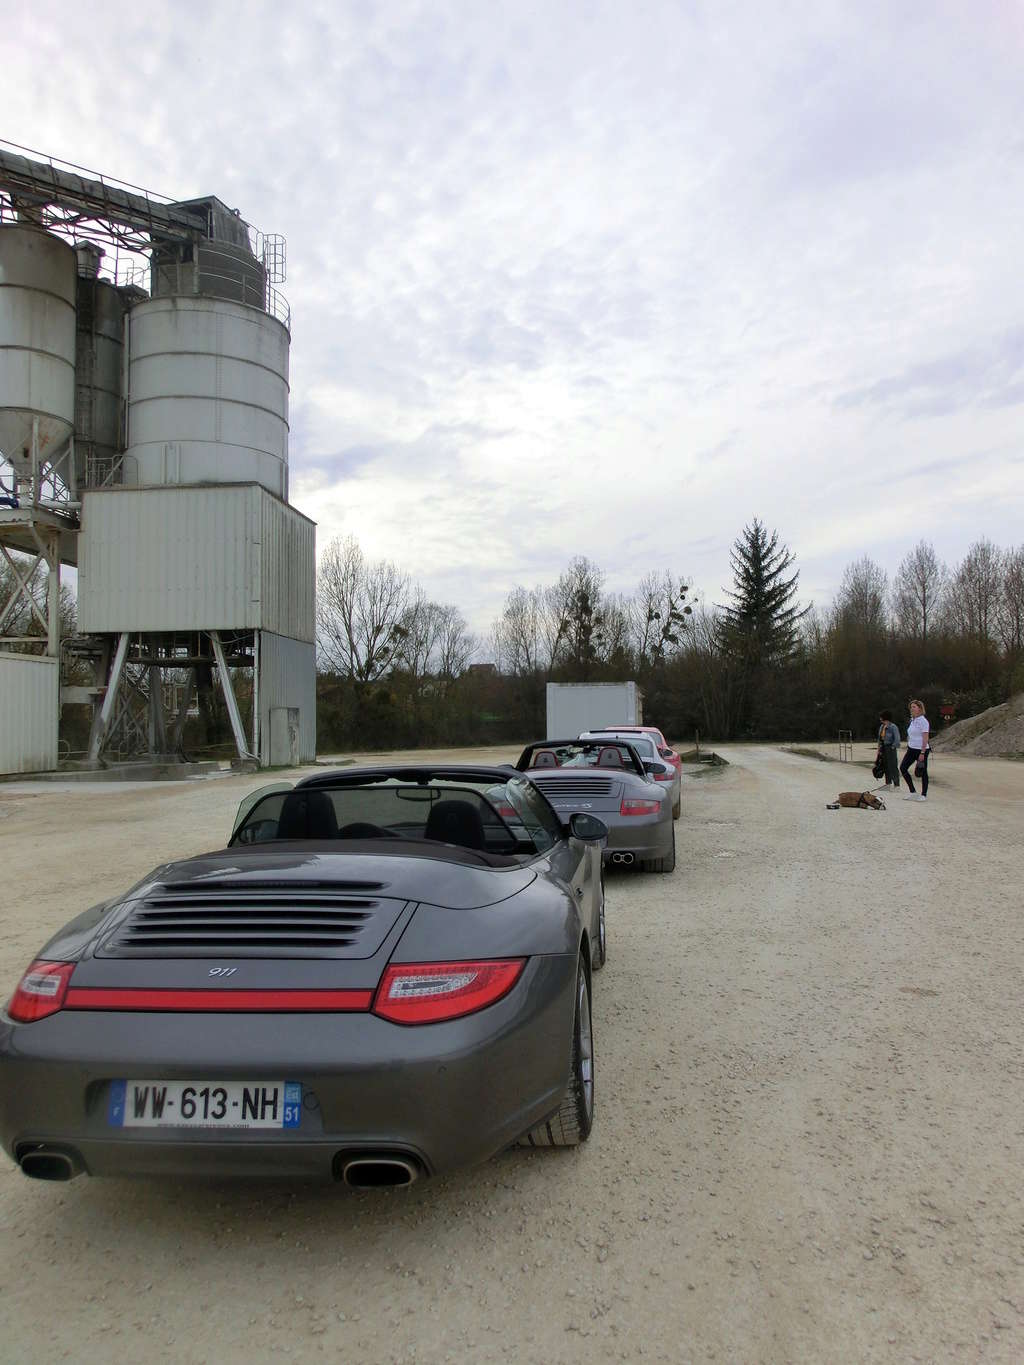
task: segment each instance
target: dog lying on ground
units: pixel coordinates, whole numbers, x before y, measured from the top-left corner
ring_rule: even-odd
[[[881,810],[886,810],[884,802],[871,791],[857,792],[840,792],[836,801],[827,805],[827,809],[837,809],[842,807]]]

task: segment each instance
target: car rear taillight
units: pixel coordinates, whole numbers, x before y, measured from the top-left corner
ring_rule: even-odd
[[[518,818],[516,811],[510,804],[501,804],[497,806],[497,812],[502,819],[512,819],[514,820]]]
[[[70,979],[75,967],[74,963],[37,960],[28,967],[7,1007],[7,1012],[12,1019],[22,1023],[33,1022],[60,1011],[64,1003]]]
[[[657,814],[661,808],[661,801],[652,799],[624,797],[620,805],[620,814],[624,816],[644,816]]]
[[[393,1022],[411,1025],[444,1021],[470,1014],[495,1003],[511,990],[524,969],[526,958],[498,960],[391,965],[385,971],[373,1005],[373,1013]]]

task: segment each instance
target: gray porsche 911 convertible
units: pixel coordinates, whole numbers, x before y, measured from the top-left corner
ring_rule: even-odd
[[[63,1181],[79,1174],[305,1176],[367,1186],[399,1184],[482,1160],[519,1140],[534,1145],[575,1145],[589,1136],[595,1104],[590,980],[606,954],[601,819],[578,813],[565,828],[530,779],[509,769],[430,766],[346,770],[256,792],[242,804],[228,848],[159,867],[129,892],[72,920],[37,954],[0,1017],[0,1142],[26,1175]]]
[[[525,747],[515,767],[528,773],[564,821],[574,813],[596,814],[609,830],[603,859],[616,865],[663,873],[673,872],[676,861],[672,790],[655,779],[632,744],[626,740],[604,737],[589,739],[582,737],[574,740],[543,740]]]

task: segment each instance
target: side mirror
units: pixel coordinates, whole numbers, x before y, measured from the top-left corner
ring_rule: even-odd
[[[598,842],[607,838],[608,830],[604,822],[597,817],[586,813],[578,812],[571,815],[568,824],[570,836],[585,842]]]
[[[673,756],[673,751],[669,748],[660,748],[658,751],[661,757],[668,759]]]

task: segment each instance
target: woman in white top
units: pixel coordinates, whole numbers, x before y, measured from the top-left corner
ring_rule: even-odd
[[[907,783],[909,791],[905,798],[920,801],[926,799],[928,788],[928,776],[927,763],[929,752],[929,725],[922,702],[916,699],[909,703],[911,718],[907,732],[907,750],[900,766],[900,770]],[[921,764],[921,793],[916,792],[911,771],[917,764]]]

